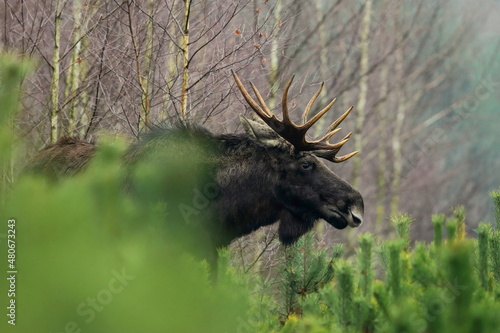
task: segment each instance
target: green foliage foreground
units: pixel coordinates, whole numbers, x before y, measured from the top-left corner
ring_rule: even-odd
[[[257,273],[240,273],[230,265],[230,252],[221,252],[216,283],[210,280],[208,266],[190,253],[196,253],[196,245],[186,245],[189,234],[177,226],[186,224],[175,211],[179,204],[187,202],[192,191],[182,188],[184,174],[179,173],[179,160],[167,165],[148,165],[138,169],[131,179],[139,192],[148,192],[151,197],[141,200],[121,188],[125,178],[120,162],[123,144],[104,145],[86,172],[56,184],[42,178],[23,177],[9,190],[4,176],[0,206],[0,252],[2,275],[0,282],[1,332],[298,332],[497,332],[500,322],[500,232],[484,222],[477,229],[477,239],[468,238],[465,233],[465,211],[461,208],[455,209],[453,216],[436,215],[432,219],[436,238],[429,244],[410,244],[410,226],[413,220],[405,214],[392,217],[397,235],[396,240],[382,241],[369,234],[360,234],[357,254],[345,259],[341,245],[328,249],[316,247],[313,234],[308,234],[293,246],[280,250],[276,259],[281,261],[273,278],[264,279]],[[4,106],[0,134],[2,174],[8,176],[12,142],[11,122],[18,86],[26,70],[10,58],[0,63],[4,93],[0,97],[0,105]],[[7,291],[10,287],[7,277],[7,222],[10,218],[16,220],[16,327],[7,323]],[[149,199],[166,194],[170,195],[167,203],[159,204]],[[500,212],[497,191],[491,194]],[[167,191],[161,184],[180,184]],[[193,159],[185,168],[191,177],[196,168],[188,168]],[[160,183],[157,177],[159,173],[163,175]]]
[[[178,208],[179,203],[191,204],[192,188],[186,190],[176,184],[182,184],[197,176],[196,159],[179,161],[174,159],[168,164],[153,163],[138,166],[135,173],[126,175],[120,163],[124,144],[117,143],[110,145],[104,143],[86,172],[57,183],[41,177],[23,176],[14,185],[2,178],[3,195],[0,199],[0,256],[1,260],[0,299],[1,317],[0,332],[235,332],[247,310],[248,294],[231,275],[230,270],[224,269],[216,283],[210,282],[208,265],[190,253],[197,254],[197,248],[187,242],[189,231],[196,228],[181,220]],[[12,106],[17,100],[17,93],[24,73],[14,58],[0,59],[0,73],[11,91],[0,96],[0,103],[9,114],[1,118],[3,131],[0,132],[2,177],[11,171],[8,158],[12,155]],[[8,262],[7,232],[9,220],[15,220],[15,249],[15,261]],[[164,183],[170,184],[168,205],[159,203],[153,199],[164,194]],[[13,282],[7,279],[10,270],[16,270],[15,295],[7,296]],[[15,326],[8,323],[9,306],[11,299],[15,301]],[[127,181],[133,185],[135,191],[124,191],[123,184]],[[148,191],[149,197],[140,201],[142,191]]]
[[[498,332],[500,321],[500,230],[492,230],[491,224],[481,223],[476,231],[477,239],[467,238],[463,226],[464,210],[460,207],[455,209],[453,217],[447,218],[443,215],[434,215],[435,240],[429,244],[421,243],[409,246],[409,229],[412,219],[406,215],[398,215],[392,218],[397,234],[397,239],[377,242],[372,234],[360,234],[357,254],[347,259],[339,258],[335,250],[332,259],[325,256],[322,262],[313,259],[312,251],[307,236],[287,252],[294,254],[286,260],[297,262],[296,266],[281,266],[289,273],[279,283],[290,286],[290,281],[298,282],[279,295],[275,307],[286,311],[281,311],[284,327],[275,331],[287,332]],[[319,271],[333,265],[332,280],[325,282],[322,275],[310,276],[312,271]],[[307,284],[321,283],[322,287],[305,293],[300,281],[313,281]],[[442,239],[444,226],[448,228],[447,239]],[[307,269],[299,267],[301,262],[310,262]],[[260,332],[270,331],[271,327],[261,328]]]

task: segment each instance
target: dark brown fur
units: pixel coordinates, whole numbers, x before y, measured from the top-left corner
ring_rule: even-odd
[[[32,160],[28,162],[26,169],[27,172],[37,174],[44,174],[54,179],[58,179],[64,176],[73,175],[81,171],[87,164],[95,153],[96,147],[94,144],[84,141],[68,137],[62,137],[57,142],[46,147],[37,154]]]
[[[200,128],[178,127],[153,131],[131,146],[124,157],[125,164],[132,167],[140,161],[153,157],[167,160],[174,155],[178,160],[179,154],[200,156],[202,162],[212,175],[206,179],[216,188],[216,195],[205,198],[195,198],[179,208],[185,210],[173,215],[191,225],[190,218],[204,217],[202,223],[213,247],[225,246],[238,237],[248,234],[261,227],[280,221],[279,238],[285,244],[291,244],[312,228],[316,220],[323,219],[336,228],[355,227],[362,222],[363,200],[360,194],[348,184],[333,173],[319,158],[308,152],[296,152],[292,146],[264,125],[243,118],[246,134],[232,134],[216,135]],[[96,145],[69,138],[64,138],[40,152],[33,160],[29,169],[35,172],[43,172],[57,178],[81,171],[92,157],[96,149]],[[202,211],[197,211],[197,201],[206,199],[211,203]],[[167,190],[175,193],[176,189],[170,189],[169,184],[161,184]],[[147,193],[137,193],[139,195],[147,197]]]

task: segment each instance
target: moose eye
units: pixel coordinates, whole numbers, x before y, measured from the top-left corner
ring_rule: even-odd
[[[303,170],[304,169],[307,170],[311,168],[312,167],[312,163],[307,161],[306,162],[302,162],[301,166]]]

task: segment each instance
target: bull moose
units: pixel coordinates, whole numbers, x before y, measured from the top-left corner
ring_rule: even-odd
[[[188,141],[201,151],[210,150],[205,162],[213,171],[213,182],[217,188],[216,195],[210,198],[211,220],[205,229],[214,248],[228,246],[232,240],[279,221],[278,232],[280,241],[284,244],[291,244],[312,228],[315,222],[322,219],[337,229],[357,227],[362,223],[364,206],[361,194],[330,170],[321,159],[337,163],[345,161],[358,152],[338,157],[337,153],[350,137],[351,132],[336,144],[329,143],[329,139],[340,130],[338,126],[351,112],[352,106],[327,128],[327,134],[317,141],[306,140],[306,132],[334,105],[335,99],[308,120],[313,104],[323,88],[323,83],[310,100],[303,113],[301,125],[297,125],[290,119],[287,99],[293,76],[287,84],[282,97],[282,120],[278,119],[271,111],[255,86],[250,83],[259,103],[252,98],[234,71],[234,79],[245,100],[258,117],[254,120],[239,116],[246,134],[214,134],[202,128],[193,126],[176,126],[153,131],[129,147],[124,157],[125,164],[134,164],[145,157],[145,151],[151,151],[174,140]],[[65,175],[77,173],[86,166],[96,150],[95,144],[71,138],[63,138],[38,153],[31,162],[29,169],[57,175]]]

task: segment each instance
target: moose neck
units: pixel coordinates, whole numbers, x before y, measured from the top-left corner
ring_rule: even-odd
[[[273,185],[277,180],[277,175],[273,171],[265,150],[257,146],[245,136],[224,135],[220,137],[222,144],[222,162],[219,166],[217,173],[217,182],[221,192],[215,203],[215,210],[224,236],[220,241],[221,245],[227,245],[234,239],[252,232],[263,226],[269,225],[277,221],[282,207],[276,200],[273,191]]]

